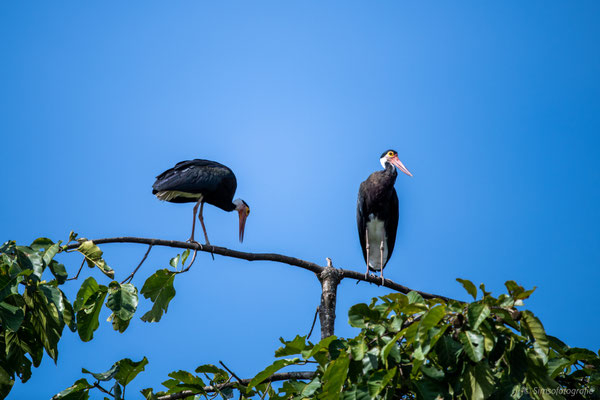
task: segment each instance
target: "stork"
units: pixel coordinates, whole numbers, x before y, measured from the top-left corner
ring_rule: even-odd
[[[390,258],[394,248],[399,217],[398,198],[394,186],[397,175],[396,167],[406,174],[412,177],[412,175],[398,158],[396,150],[388,150],[380,156],[380,163],[384,169],[372,173],[366,180],[361,183],[358,194],[357,209],[357,222],[358,232],[363,254],[367,267],[365,275],[365,280],[370,271],[380,271],[382,285],[384,281],[383,270]]]
[[[236,210],[239,216],[239,241],[243,242],[245,223],[250,211],[248,204],[242,199],[233,200],[237,185],[236,177],[230,168],[217,162],[200,159],[178,162],[173,168],[167,170],[156,177],[152,192],[160,200],[176,203],[194,202],[192,231],[188,242],[195,242],[194,238],[196,214],[200,206],[200,211],[198,217],[201,223],[207,245],[210,245],[203,218],[203,207],[205,202],[228,212]]]

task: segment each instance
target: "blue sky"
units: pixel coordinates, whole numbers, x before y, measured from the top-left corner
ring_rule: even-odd
[[[321,263],[331,256],[335,266],[364,271],[355,222],[356,195],[360,182],[379,167],[379,154],[391,147],[415,177],[399,176],[396,186],[401,206],[398,240],[385,276],[410,287],[467,300],[457,276],[484,283],[498,295],[509,278],[538,289],[527,305],[542,319],[547,331],[572,345],[598,349],[597,291],[600,280],[600,138],[600,27],[597,23],[600,4],[591,1],[465,2],[330,1],[191,2],[134,1],[125,3],[3,2],[0,6],[1,147],[0,239],[28,243],[40,235],[63,240],[72,229],[89,238],[129,235],[183,240],[188,239],[192,206],[161,203],[150,194],[154,176],[181,160],[205,157],[231,166],[238,178],[238,193],[251,207],[244,244],[237,243],[237,216],[206,206],[205,217],[212,244],[248,251],[283,253]],[[26,385],[16,384],[11,398],[48,398],[80,377],[80,367],[102,372],[119,358],[148,356],[151,364],[131,385],[130,393],[149,386],[160,387],[168,372],[222,360],[240,376],[251,376],[270,363],[279,338],[307,333],[321,292],[317,280],[309,272],[271,263],[255,263],[201,255],[190,272],[175,279],[177,294],[161,323],[148,325],[137,318],[123,335],[103,321],[92,342],[84,343],[67,331],[61,343],[58,367],[47,358]],[[384,289],[348,281],[339,286],[337,335],[355,335],[345,322],[349,306],[388,292]],[[102,248],[119,281],[128,275],[147,249],[134,245],[107,245]],[[176,250],[155,248],[134,281],[140,288],[147,276],[166,265]],[[81,261],[75,254],[61,258],[73,274]],[[139,317],[151,306],[141,300]],[[68,289],[73,296],[80,282]]]

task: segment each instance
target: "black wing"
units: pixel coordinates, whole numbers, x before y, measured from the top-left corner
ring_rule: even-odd
[[[363,258],[365,259],[365,263],[367,263],[366,244],[366,228],[367,220],[368,216],[366,207],[367,207],[366,195],[367,187],[367,182],[363,181],[359,188],[357,204],[357,225],[359,238],[363,254]]]
[[[397,190],[393,189],[392,194],[390,201],[389,217],[385,221],[385,227],[387,238],[387,244],[388,250],[387,259],[385,265],[389,261],[392,255],[394,249],[396,238],[398,224],[399,218],[399,203],[396,191]]]
[[[199,159],[184,161],[178,163],[172,168],[158,175],[154,184],[152,194],[162,191],[177,191],[189,193],[200,193],[204,194],[206,202],[219,206],[229,206],[237,187],[237,182],[234,173],[226,166],[214,161]]]

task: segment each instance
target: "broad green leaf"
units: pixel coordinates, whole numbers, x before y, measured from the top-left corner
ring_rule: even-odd
[[[417,331],[415,341],[422,344],[424,339],[427,335],[427,332],[441,321],[446,314],[446,310],[445,306],[440,305],[433,308],[424,314],[419,322]]]
[[[23,322],[25,316],[25,312],[22,308],[9,304],[5,302],[0,302],[0,319],[2,324],[2,328],[5,328],[16,333],[19,328]]]
[[[280,338],[281,343],[284,344],[284,347],[281,347],[275,351],[275,357],[283,357],[291,355],[300,354],[306,347],[306,336],[297,335],[292,341],[286,341],[282,338]]]
[[[323,375],[322,382],[323,380],[323,395],[321,398],[325,400],[329,400],[338,399],[342,390],[345,381],[347,376],[350,360],[346,352],[342,352],[339,357],[331,362],[328,366]]]
[[[128,358],[123,359],[117,362],[119,368],[115,376],[115,380],[120,383],[123,387],[127,386],[140,372],[144,371],[145,367],[148,363],[147,357],[143,357],[143,359],[138,362],[134,362]]]
[[[459,333],[459,339],[463,345],[464,351],[474,362],[478,362],[482,360],[484,355],[484,337],[477,333],[470,331],[464,331]]]
[[[535,315],[529,311],[523,311],[522,314],[521,325],[526,327],[527,331],[532,335],[536,342],[544,353],[548,355],[549,346],[549,342],[542,324],[537,317],[533,316]]]
[[[365,328],[368,322],[374,320],[378,320],[379,315],[377,311],[372,310],[367,304],[361,303],[355,305],[351,307],[348,313],[349,318],[349,322],[351,326],[359,328]]]
[[[93,337],[93,333],[99,326],[99,320],[98,320],[101,309],[107,294],[107,287],[102,285],[98,287],[98,290],[88,297],[85,303],[77,314],[77,327],[78,333],[82,341],[86,342],[91,340]]]
[[[28,247],[22,246],[16,246],[17,260],[22,269],[31,269],[36,277],[40,279],[44,270],[45,266],[43,261],[42,256],[39,252],[35,251]]]
[[[95,266],[99,268],[105,275],[112,279],[114,278],[114,270],[108,266],[102,257],[103,253],[98,246],[97,246],[90,240],[85,240],[87,241],[82,241],[80,245],[77,250],[83,254],[89,267],[92,268]]]
[[[83,378],[78,380],[70,387],[64,390],[52,397],[52,400],[87,400],[89,397],[88,393],[89,389],[93,388],[93,385],[90,385],[86,379]]]
[[[166,269],[158,270],[146,280],[140,292],[145,298],[150,298],[153,303],[152,309],[143,315],[141,319],[146,322],[158,322],[162,318],[163,312],[166,313],[170,302],[175,295],[175,290],[173,286],[174,278],[176,273]]]
[[[61,285],[65,283],[68,276],[68,274],[64,265],[57,262],[58,261],[52,260],[49,265],[49,267],[52,273],[56,279],[59,285]]]
[[[412,291],[407,294],[407,297],[409,304],[416,304],[425,303],[425,301],[422,296],[418,293],[414,291]]]
[[[74,311],[77,312],[81,310],[86,307],[86,305],[92,296],[93,296],[101,289],[97,282],[93,277],[88,277],[82,284],[77,294],[76,299],[73,305]]]
[[[477,330],[482,322],[490,315],[490,309],[488,305],[482,302],[478,302],[469,304],[467,314],[470,326],[472,330]]]
[[[287,366],[295,364],[299,361],[298,357],[293,359],[285,359],[277,360],[272,364],[256,375],[248,384],[248,388],[252,388],[263,382],[267,378],[274,374],[274,373]]]
[[[53,244],[49,247],[47,249],[44,253],[42,258],[46,266],[50,265],[50,264],[54,257],[60,250],[60,243],[56,243],[54,244]]]
[[[481,399],[487,399],[494,391],[494,386],[495,384],[493,376],[487,364],[488,363],[478,363],[478,364],[470,368],[466,373],[469,384],[465,390],[468,399],[478,400]]]
[[[82,370],[83,373],[91,374],[94,378],[100,381],[108,381],[114,378],[117,373],[119,369],[119,367],[118,363],[116,363],[112,365],[112,366],[108,371],[100,373],[94,373],[84,368]]]
[[[370,395],[372,399],[378,398],[379,395],[393,378],[396,372],[396,366],[388,370],[379,370],[372,374],[368,378],[368,390]]]
[[[475,285],[469,280],[461,279],[462,278],[457,278],[456,280],[463,285],[463,286],[468,293],[472,296],[475,301],[477,297],[477,289]]]
[[[114,329],[120,332],[124,332],[133,316],[137,308],[138,300],[137,288],[130,283],[122,284],[116,281],[114,281],[109,284],[108,291],[107,307],[114,312],[109,316],[112,320]]]
[[[302,351],[302,355],[304,359],[308,359],[313,356],[319,352],[324,351],[326,351],[331,343],[335,340],[337,340],[337,336],[333,335],[323,339],[318,343],[311,349]]]

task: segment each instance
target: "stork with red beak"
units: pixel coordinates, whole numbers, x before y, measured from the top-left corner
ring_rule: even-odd
[[[198,217],[201,223],[207,245],[210,245],[203,219],[203,207],[205,202],[228,212],[236,210],[239,216],[239,241],[243,241],[246,220],[250,212],[248,204],[242,199],[233,200],[237,185],[236,177],[230,168],[217,162],[200,159],[178,162],[174,167],[157,176],[152,193],[160,200],[176,203],[196,202],[193,211],[193,222],[191,235],[188,241],[194,242],[195,218],[200,206],[200,211]]]
[[[411,177],[412,175],[399,159],[396,150],[388,150],[381,155],[380,162],[384,169],[373,173],[360,185],[357,206],[357,222],[358,232],[364,258],[367,265],[366,277],[370,271],[380,271],[382,285],[384,281],[383,270],[392,255],[395,244],[399,216],[398,199],[394,185],[397,175],[396,168]]]

